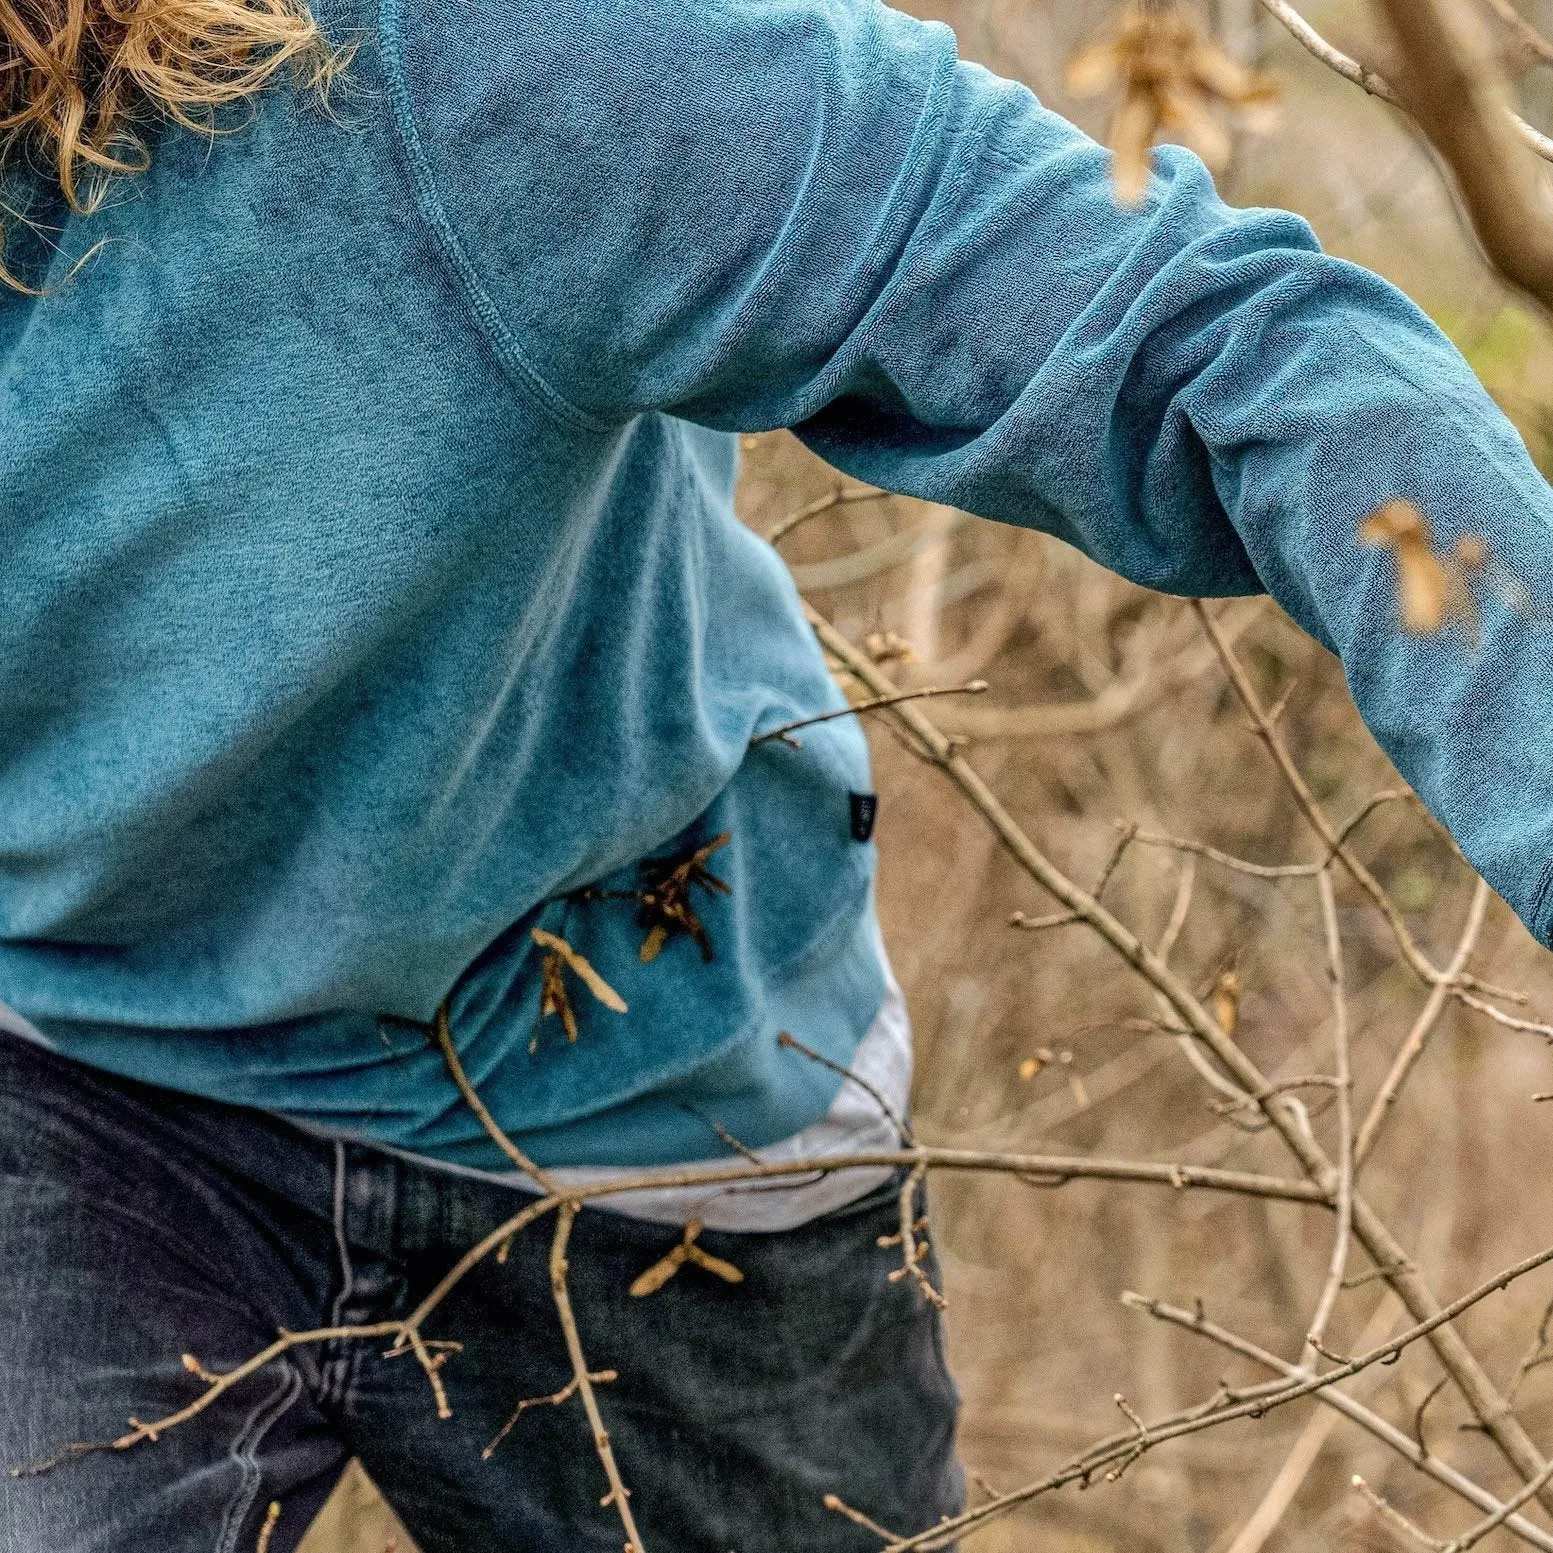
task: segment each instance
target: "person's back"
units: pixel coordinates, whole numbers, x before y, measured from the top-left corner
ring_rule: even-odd
[[[0,294],[0,1346],[10,1365],[0,1458],[17,1466],[182,1406],[195,1376],[240,1363],[283,1331],[323,1333],[146,1450],[87,1455],[64,1472],[0,1480],[0,1551],[145,1553],[294,1545],[348,1451],[365,1458],[427,1549],[618,1547],[576,1416],[562,1407],[525,1412],[519,1464],[478,1460],[518,1399],[582,1383],[555,1327],[545,1246],[501,1233],[523,1193],[640,1169],[758,1157],[798,1182],[771,1192],[665,1182],[575,1223],[581,1325],[619,1376],[605,1404],[649,1544],[662,1553],[864,1548],[870,1535],[822,1506],[843,1485],[891,1528],[929,1528],[959,1504],[952,1399],[933,1312],[888,1246],[913,1220],[886,1168],[797,1177],[807,1161],[898,1145],[910,1069],[904,1016],[871,913],[873,799],[863,736],[846,716],[762,738],[844,707],[779,559],[732,515],[736,432],[787,425],[848,474],[1063,537],[1145,584],[1204,595],[1269,590],[1343,659],[1368,722],[1485,875],[1546,938],[1553,819],[1542,649],[1512,614],[1491,614],[1475,658],[1394,632],[1386,558],[1357,547],[1363,515],[1404,494],[1540,589],[1553,577],[1549,491],[1454,351],[1400,295],[1325,255],[1293,216],[1227,210],[1195,158],[1167,149],[1139,210],[1117,208],[1107,155],[1014,85],[955,60],[952,36],[865,0],[584,0],[563,12],[401,0],[319,16],[346,61],[326,101],[305,75],[322,60],[298,11],[145,1],[141,24],[192,27],[183,67],[235,83],[214,140],[164,119],[185,97],[98,60],[41,64],[0,12],[9,100],[73,89],[12,138],[11,286]],[[49,181],[61,125],[95,123],[105,80],[137,103],[151,161],[87,213]],[[458,1357],[422,1357],[463,1427],[451,1434],[423,1404],[424,1374],[338,1332],[403,1321],[483,1235],[490,1251],[438,1313]],[[645,1265],[715,1249],[650,1300],[623,1294]],[[136,26],[87,4],[84,34],[119,46]],[[223,56],[223,29],[257,16],[280,30]],[[307,68],[264,75],[278,38]]]

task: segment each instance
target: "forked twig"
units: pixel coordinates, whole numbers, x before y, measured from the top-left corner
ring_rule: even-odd
[[[586,1362],[569,1293],[567,1251],[577,1211],[576,1203],[567,1201],[560,1204],[549,1262],[552,1295],[560,1322],[574,1378],[592,1433],[594,1447],[606,1474],[610,1490],[605,1502],[615,1507],[626,1536],[626,1553],[645,1553],[629,1502],[630,1495],[618,1469],[609,1435],[603,1421],[594,1389],[594,1374]]]

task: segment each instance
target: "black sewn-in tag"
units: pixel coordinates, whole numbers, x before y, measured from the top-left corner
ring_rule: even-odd
[[[860,843],[868,843],[872,837],[878,812],[879,800],[877,794],[849,792],[850,818],[850,829],[853,840]]]

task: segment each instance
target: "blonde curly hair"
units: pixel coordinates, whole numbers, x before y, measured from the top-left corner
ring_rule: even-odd
[[[144,171],[150,156],[134,125],[149,112],[200,132],[215,132],[217,110],[253,97],[290,65],[304,86],[326,90],[345,58],[328,45],[304,0],[0,0],[0,167],[24,149],[31,165],[47,169],[73,210],[89,213],[101,202],[113,177]],[[16,289],[29,290],[0,260],[0,279]]]

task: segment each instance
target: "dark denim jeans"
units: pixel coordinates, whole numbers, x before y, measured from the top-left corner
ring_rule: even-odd
[[[104,1440],[188,1402],[202,1390],[180,1357],[227,1369],[288,1330],[392,1319],[409,1311],[466,1249],[520,1206],[518,1193],[306,1135],[269,1116],[121,1082],[0,1034],[0,1461],[33,1464],[67,1442]],[[944,1367],[937,1319],[908,1284],[886,1279],[898,1254],[874,1243],[896,1227],[893,1188],[791,1232],[704,1236],[702,1244],[747,1274],[737,1287],[687,1267],[653,1297],[630,1298],[628,1284],[679,1240],[679,1232],[585,1209],[569,1252],[574,1303],[591,1364],[620,1372],[601,1400],[649,1553],[866,1553],[879,1541],[820,1504],[832,1489],[891,1529],[920,1530],[959,1508],[961,1483],[951,1452],[956,1396]],[[465,1345],[443,1370],[454,1418],[439,1422],[420,1366],[362,1340],[299,1350],[235,1387],[194,1422],[127,1451],[80,1456],[43,1475],[0,1477],[0,1553],[253,1553],[269,1502],[283,1504],[271,1553],[293,1550],[351,1454],[359,1455],[426,1553],[619,1553],[622,1541],[579,1403],[528,1409],[491,1461],[480,1456],[519,1398],[555,1392],[570,1376],[548,1286],[549,1219],[470,1275],[427,1332]]]

